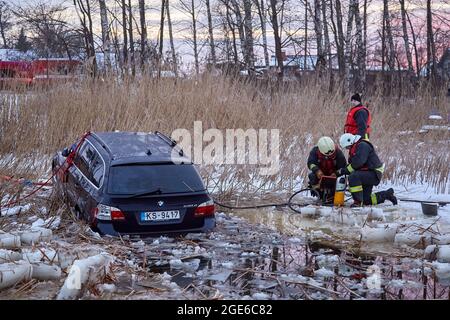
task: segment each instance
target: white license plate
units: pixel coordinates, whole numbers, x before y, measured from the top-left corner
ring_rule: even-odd
[[[147,212],[141,212],[141,221],[158,221],[175,220],[180,218],[180,212],[177,210],[170,210],[172,211],[167,211]]]

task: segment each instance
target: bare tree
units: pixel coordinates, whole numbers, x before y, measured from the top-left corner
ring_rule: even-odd
[[[233,19],[232,16],[231,12],[231,8],[229,4],[229,0],[225,0],[226,10],[226,18],[228,26],[231,32],[232,37],[233,51],[233,56],[234,64],[237,64],[239,59],[238,54],[236,36]]]
[[[267,40],[266,19],[266,12],[264,2],[264,0],[254,0],[254,1],[260,21],[261,29],[261,34],[263,43],[264,59],[266,68],[267,66],[268,68],[270,63],[269,59],[268,46]]]
[[[159,38],[159,42],[158,40],[159,46],[159,55],[160,59],[162,59],[163,53],[163,48],[164,34],[164,30],[165,12],[165,8],[166,6],[165,1],[167,0],[161,0],[161,14],[160,21]]]
[[[170,14],[169,5],[169,0],[165,0],[166,2],[166,9],[168,26],[169,34],[169,40],[171,49],[173,68],[173,70],[175,74],[175,76],[178,76],[177,60],[176,55],[173,36],[172,22]]]
[[[208,28],[209,40],[210,48],[211,60],[214,66],[215,64],[216,66],[217,61],[215,49],[214,35],[213,30],[212,18],[210,4],[210,0],[205,0],[207,16],[208,24]]]
[[[327,8],[328,8],[326,0],[322,0],[322,10],[323,16],[324,40],[324,44],[325,54],[327,58],[328,64],[329,89],[331,93],[334,87],[334,81],[333,64],[332,57],[330,40],[327,20],[328,22],[327,12]]]
[[[307,65],[308,47],[308,0],[305,0],[305,10],[304,15],[305,25],[304,50],[304,68],[305,70]]]
[[[365,91],[366,85],[366,72],[367,64],[366,66],[367,52],[367,34],[368,28],[367,24],[368,16],[368,1],[364,0],[363,5],[363,37],[361,46],[360,50],[361,54],[361,67],[360,72],[361,78],[363,82],[363,91]]]
[[[413,70],[413,65],[412,56],[409,44],[409,38],[408,34],[406,17],[405,0],[399,0],[400,4],[401,15],[402,25],[403,37],[405,48],[406,55],[408,63],[408,70],[411,71]]]
[[[180,0],[180,9],[188,14],[190,18],[190,26],[192,37],[192,41],[190,39],[189,42],[192,42],[194,56],[194,63],[196,75],[198,75],[200,66],[199,65],[199,52],[197,38],[197,7],[194,0]]]
[[[433,31],[433,20],[431,8],[431,0],[427,0],[426,18],[427,32],[427,76],[430,77],[434,77],[435,75],[436,69],[436,52]]]
[[[141,67],[143,68],[145,64],[147,57],[147,29],[146,25],[145,8],[145,0],[139,0],[139,12],[140,20],[141,34],[140,43]]]
[[[12,17],[10,6],[4,1],[0,1],[0,32],[2,39],[3,43],[3,47],[6,48],[8,47],[8,41],[7,43],[6,33],[11,29],[12,25],[11,20],[11,15]]]
[[[254,46],[253,35],[252,12],[252,0],[242,0],[244,9],[244,22],[245,40],[246,52],[247,56],[246,63],[248,70],[254,70]]]
[[[355,14],[355,0],[350,0],[350,4],[348,14],[347,26],[345,42],[345,71],[346,87],[348,92],[352,91],[351,90],[351,83],[352,77],[350,65],[352,60],[351,57],[351,37],[352,33],[353,21]]]
[[[110,44],[110,36],[108,18],[107,12],[107,8],[105,0],[99,0],[100,13],[101,21],[101,30],[102,34],[103,50],[105,58],[105,65],[107,70],[110,71],[111,67],[110,55],[111,51]]]
[[[236,20],[235,21],[233,28],[237,26],[242,53],[246,66],[248,66],[248,57],[247,44],[245,39],[244,22],[241,14],[241,10],[239,4],[237,0],[230,0],[231,8],[231,9],[234,14]]]
[[[357,92],[365,92],[365,78],[362,77],[366,74],[362,71],[365,70],[365,51],[363,37],[363,29],[362,22],[360,14],[359,5],[359,0],[354,0],[353,8],[354,12],[355,24],[356,28],[357,60],[358,69],[357,74],[358,75],[355,82]]]
[[[63,19],[63,15],[67,8],[61,5],[50,5],[46,3],[38,3],[38,5],[18,7],[14,8],[13,12],[18,19],[18,23],[25,27],[30,35],[31,44],[35,52],[40,56],[49,58],[67,56],[70,60],[73,55],[79,55],[84,45],[89,58],[90,47],[86,42],[85,34],[73,28]]]
[[[320,76],[324,67],[325,61],[325,59],[323,47],[323,39],[322,41],[323,31],[322,20],[321,15],[322,17],[321,4],[321,0],[314,0],[314,28],[316,37],[316,41],[317,47],[316,46],[317,54],[317,65],[316,67],[318,71]]]
[[[418,77],[420,74],[419,56],[418,49],[416,34],[412,23],[408,13],[409,12],[405,11],[405,14],[408,21],[409,26],[411,31],[413,48],[414,48],[414,53],[416,68],[416,73]]]
[[[284,70],[283,59],[281,39],[280,33],[278,13],[279,13],[279,9],[277,7],[279,0],[270,0],[270,17],[274,36],[275,48],[275,52],[277,63],[279,70],[279,77],[283,77]]]
[[[128,0],[128,19],[129,27],[128,27],[130,46],[130,65],[131,63],[132,76],[135,76],[136,71],[135,60],[135,50],[134,46],[133,29],[133,17],[131,1],[132,0]]]
[[[321,4],[322,12],[324,40],[324,55],[327,57],[329,72],[331,76],[332,67],[331,50],[327,19],[327,4],[326,0],[322,0]]]
[[[392,32],[390,12],[389,11],[389,7],[388,0],[383,0],[383,16],[384,28],[385,32],[383,34],[383,41],[387,41],[388,45],[387,47],[388,59],[387,59],[389,70],[391,71],[395,70],[395,49]],[[383,54],[384,56],[384,51]]]
[[[339,68],[339,72],[342,78],[345,73],[346,65],[345,59],[344,48],[346,42],[344,37],[342,16],[341,2],[340,0],[336,0],[335,2],[336,18],[336,27],[337,31],[335,34],[337,52]]]
[[[127,21],[127,15],[126,4],[126,0],[121,0],[122,18],[122,26],[123,46],[123,50],[122,48],[123,54],[123,64],[126,71],[127,69],[126,73],[128,73],[128,42]]]

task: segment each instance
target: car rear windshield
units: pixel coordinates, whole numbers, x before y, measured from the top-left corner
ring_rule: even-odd
[[[182,193],[205,190],[204,185],[198,173],[193,165],[182,165],[164,164],[162,165],[124,165],[111,167],[108,190],[109,194],[136,194],[150,192],[158,190],[162,193]]]

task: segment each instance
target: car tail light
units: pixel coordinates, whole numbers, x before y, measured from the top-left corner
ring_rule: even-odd
[[[121,220],[125,220],[125,217],[123,213],[120,209],[113,207],[101,204],[100,204],[94,210],[95,214],[95,218],[99,220],[109,220],[107,221],[115,220],[113,221]]]
[[[203,203],[198,206],[195,211],[194,216],[197,217],[207,217],[214,216],[215,210],[214,202],[211,200],[208,201]]]

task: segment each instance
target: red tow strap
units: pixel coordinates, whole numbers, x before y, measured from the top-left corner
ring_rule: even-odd
[[[72,150],[63,163],[45,182],[41,182],[33,183],[34,185],[38,185],[38,187],[25,196],[23,198],[8,202],[4,207],[9,207],[18,203],[30,197],[36,193],[44,187],[50,185],[50,180],[63,168],[66,163],[68,164],[62,173],[66,173],[70,167],[73,163],[73,160],[81,145],[86,138],[90,135],[90,130],[89,132],[84,133],[74,150]],[[16,182],[20,182],[20,180],[16,180],[9,177],[1,177],[6,180],[11,180]]]

